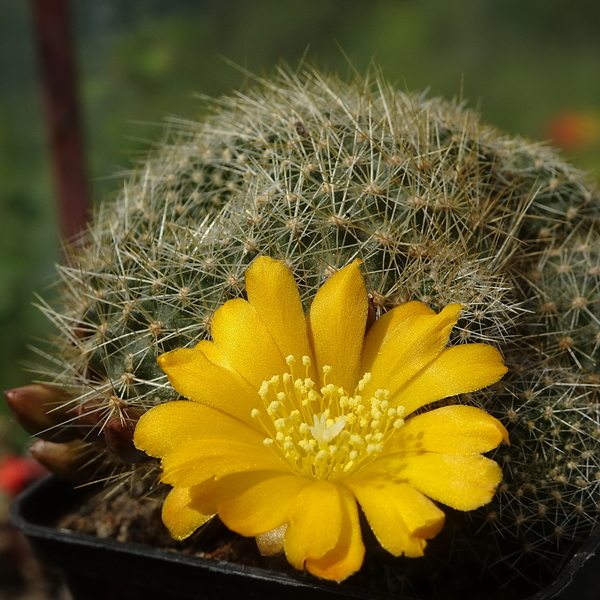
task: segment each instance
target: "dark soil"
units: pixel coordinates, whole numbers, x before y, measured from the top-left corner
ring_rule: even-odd
[[[61,517],[56,527],[103,538],[112,538],[120,541],[147,545],[157,548],[167,549],[201,557],[287,572],[294,572],[283,556],[267,557],[260,556],[254,538],[246,538],[232,532],[223,525],[218,518],[213,519],[186,540],[179,542],[172,539],[161,520],[162,497],[135,497],[120,493],[113,498],[107,497],[105,490],[88,497],[87,501]]]

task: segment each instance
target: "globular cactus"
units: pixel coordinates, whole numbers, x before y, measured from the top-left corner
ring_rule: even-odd
[[[571,540],[584,538],[597,521],[600,472],[599,376],[596,361],[600,339],[600,202],[582,174],[566,164],[549,148],[506,136],[481,123],[476,114],[453,103],[399,92],[374,75],[347,83],[312,71],[299,75],[282,71],[275,79],[262,81],[244,94],[218,99],[202,122],[174,122],[172,136],[127,182],[116,201],[101,204],[88,231],[59,272],[61,304],[42,308],[60,329],[48,357],[45,380],[70,394],[71,421],[81,428],[87,414],[87,439],[99,471],[115,481],[155,481],[158,471],[152,462],[126,463],[141,458],[105,448],[109,422],[131,420],[152,406],[178,397],[155,362],[159,354],[209,336],[212,313],[226,300],[243,294],[245,268],[261,253],[283,261],[292,269],[307,306],[324,279],[357,257],[362,260],[373,309],[378,315],[407,300],[420,300],[437,311],[453,301],[466,305],[454,343],[484,341],[500,348],[510,369],[499,385],[457,400],[476,403],[502,420],[510,432],[511,446],[498,449],[495,455],[506,476],[493,502],[461,521],[465,536],[491,541],[488,560],[518,572],[530,556],[542,556],[554,569]]]

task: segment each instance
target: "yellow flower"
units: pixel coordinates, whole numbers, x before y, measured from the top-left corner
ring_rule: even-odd
[[[137,447],[162,460],[162,481],[173,486],[163,506],[162,519],[175,539],[184,539],[217,513],[228,528],[245,536],[261,536],[273,531],[283,534],[283,549],[291,565],[323,578],[341,581],[360,568],[364,554],[357,502],[381,546],[394,555],[422,556],[427,542],[443,527],[444,514],[432,500],[466,512],[489,503],[503,475],[497,463],[481,455],[509,438],[501,423],[478,408],[455,404],[406,418],[424,405],[457,394],[471,392],[498,381],[507,370],[498,351],[485,343],[445,347],[463,306],[449,305],[438,314],[419,302],[408,302],[385,313],[365,334],[368,306],[367,290],[357,260],[337,273],[320,288],[306,318],[293,275],[281,262],[259,256],[246,272],[247,299],[229,300],[214,313],[211,341],[201,341],[192,349],[176,349],[157,358],[176,391],[193,401],[174,401],[154,407],[141,418],[134,435]]]

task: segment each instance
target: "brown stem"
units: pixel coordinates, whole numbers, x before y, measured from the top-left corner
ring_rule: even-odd
[[[65,239],[71,239],[84,229],[87,220],[90,203],[90,192],[86,172],[77,103],[74,66],[67,5],[67,0],[31,0],[34,24],[40,64],[45,109],[49,132],[50,144],[62,233]]]

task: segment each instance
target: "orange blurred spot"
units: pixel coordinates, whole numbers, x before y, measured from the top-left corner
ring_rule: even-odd
[[[554,144],[564,149],[573,150],[582,149],[594,145],[600,141],[600,116],[593,114],[589,114],[572,111],[566,111],[557,115],[551,119],[546,128],[548,137],[551,138]]]

